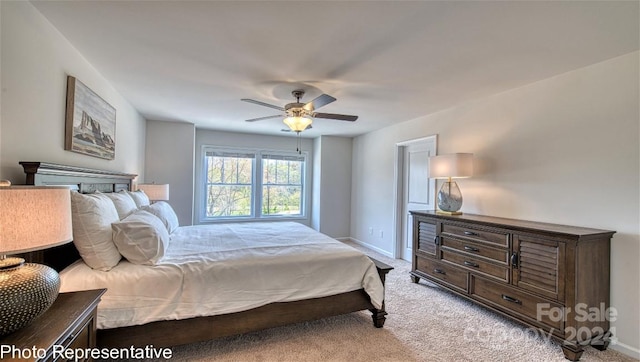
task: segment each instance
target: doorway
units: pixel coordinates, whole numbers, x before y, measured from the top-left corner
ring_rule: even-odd
[[[428,168],[428,157],[436,155],[437,143],[437,135],[403,142],[396,144],[396,162],[395,166],[396,172],[396,192],[395,196],[396,202],[395,221],[396,235],[396,244],[395,257],[411,261],[413,221],[410,211],[415,210],[435,210],[435,180],[429,179]]]

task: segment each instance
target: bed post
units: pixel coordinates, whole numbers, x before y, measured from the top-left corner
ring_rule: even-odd
[[[381,309],[369,309],[372,314],[373,323],[376,328],[382,328],[385,322],[387,313],[385,310],[385,304],[383,299],[383,301]],[[386,280],[386,276],[393,268],[393,267],[371,257],[370,258],[375,264],[384,288],[386,290],[385,282]]]

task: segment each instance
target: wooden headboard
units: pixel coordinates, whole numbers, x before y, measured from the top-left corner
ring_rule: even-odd
[[[26,175],[25,185],[46,186],[68,186],[72,189],[82,193],[91,193],[97,191],[105,193],[132,189],[133,180],[138,175],[86,168],[42,162],[32,162],[20,161]],[[80,257],[73,243],[69,243],[64,245],[48,249],[26,253],[21,255],[26,261],[47,265],[59,271],[76,261]]]

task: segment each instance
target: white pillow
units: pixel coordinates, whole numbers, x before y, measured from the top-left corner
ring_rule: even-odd
[[[94,269],[106,271],[117,265],[121,257],[113,241],[112,237],[111,224],[120,220],[116,209],[113,202],[103,194],[83,194],[73,191],[71,195],[73,241],[80,255],[86,264]]]
[[[125,190],[121,192],[113,193],[105,193],[104,195],[111,199],[117,211],[120,220],[125,218],[137,210],[137,206],[133,199]]]
[[[128,193],[134,201],[137,207],[138,208],[142,208],[142,207],[150,205],[150,201],[148,197],[142,190],[138,190],[133,192],[127,191]]]
[[[113,240],[119,251],[129,262],[136,264],[151,265],[155,265],[157,261],[161,259],[168,244],[170,237],[168,232],[163,224],[157,217],[150,213],[142,210],[138,210],[121,221],[112,224],[113,236]]]
[[[159,201],[143,208],[143,210],[150,212],[161,220],[165,226],[168,232],[171,233],[179,226],[178,218],[175,212],[167,202]]]

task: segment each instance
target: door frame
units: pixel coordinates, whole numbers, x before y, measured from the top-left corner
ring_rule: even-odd
[[[394,166],[394,198],[393,202],[394,206],[393,221],[392,227],[394,228],[393,233],[395,241],[395,246],[393,250],[393,258],[402,258],[403,238],[403,231],[404,225],[402,225],[403,218],[402,217],[404,205],[404,173],[403,169],[404,165],[404,148],[410,145],[427,141],[433,140],[435,147],[436,155],[438,151],[438,134],[428,136],[395,143]],[[435,197],[435,186],[434,188],[433,197]]]

